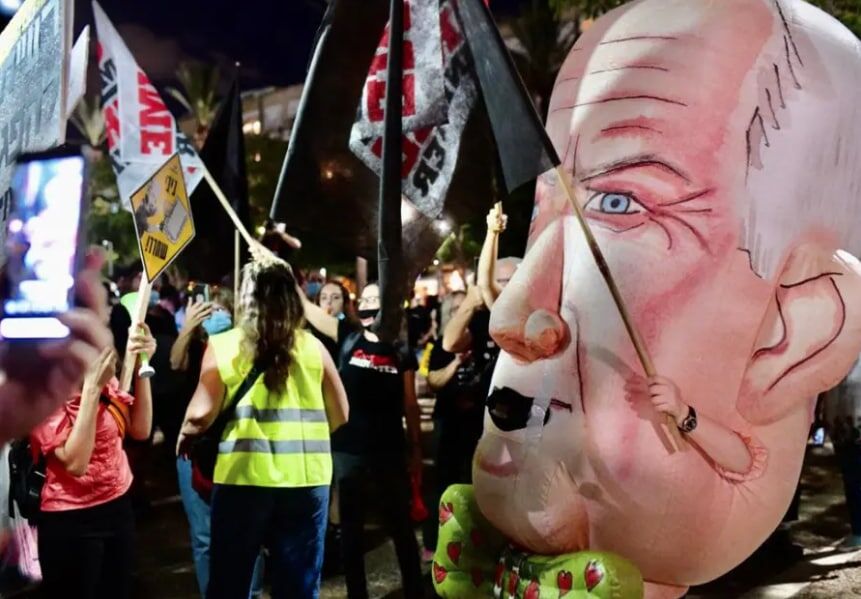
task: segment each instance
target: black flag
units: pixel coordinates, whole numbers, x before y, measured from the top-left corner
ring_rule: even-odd
[[[509,192],[549,170],[559,165],[560,161],[503,41],[487,5],[481,0],[456,0],[462,30],[473,58],[473,66],[491,125],[505,182]]]
[[[249,228],[249,207],[244,138],[242,130],[242,110],[238,74],[229,92],[217,113],[200,154],[202,160],[218,183],[244,225]],[[208,185],[200,185],[192,195],[191,202],[197,236],[183,253],[183,261],[188,269],[190,278],[217,284],[234,272],[234,226]],[[243,263],[247,257],[246,244],[241,242],[241,259]]]
[[[349,140],[369,70],[388,18],[388,0],[337,0],[330,5],[321,27],[271,212],[273,219],[283,222],[301,238],[323,236],[348,252],[374,260],[377,252],[379,178],[350,149]],[[429,264],[440,244],[452,228],[486,212],[496,200],[493,183],[495,169],[492,136],[483,109],[478,108],[463,133],[459,156],[445,156],[456,163],[442,219],[432,220],[410,206],[405,207],[403,215],[403,254],[406,280],[410,280]],[[446,85],[456,85],[461,72],[446,73]],[[437,163],[440,159],[437,153],[432,160]]]

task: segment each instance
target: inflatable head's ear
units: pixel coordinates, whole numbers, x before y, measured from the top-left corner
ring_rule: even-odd
[[[744,377],[738,410],[751,424],[768,424],[781,418],[794,409],[794,401],[808,400],[837,384],[849,369],[861,350],[861,265],[854,257],[842,252],[829,255],[811,243],[798,248],[792,253],[781,273],[774,297],[760,329],[756,347]]]

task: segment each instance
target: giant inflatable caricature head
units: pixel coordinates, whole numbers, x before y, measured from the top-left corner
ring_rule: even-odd
[[[831,17],[799,0],[639,0],[605,15],[580,39],[563,66],[553,93],[547,127],[660,374],[676,380],[686,402],[739,435],[751,450],[752,468],[744,473],[723,472],[698,447],[670,455],[656,431],[657,416],[646,397],[626,397],[625,381],[642,371],[611,299],[552,173],[540,179],[527,257],[493,309],[491,329],[504,350],[495,373],[494,388],[508,387],[536,400],[527,427],[506,431],[488,415],[475,460],[475,495],[484,514],[514,542],[538,553],[560,553],[586,548],[614,551],[634,561],[655,590],[678,596],[680,587],[713,579],[746,558],[778,524],[796,487],[815,396],[843,376],[861,348],[861,271],[853,257],[861,248],[861,55],[858,40]],[[540,407],[555,398],[547,420]]]

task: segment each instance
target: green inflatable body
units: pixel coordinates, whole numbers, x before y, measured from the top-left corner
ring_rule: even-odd
[[[554,556],[545,556],[522,552],[509,545],[501,535],[491,527],[478,510],[471,485],[452,485],[443,495],[439,508],[440,534],[433,565],[433,579],[437,594],[446,599],[494,598],[500,599],[636,599],[643,596],[643,580],[637,568],[630,562],[614,554],[590,551]]]

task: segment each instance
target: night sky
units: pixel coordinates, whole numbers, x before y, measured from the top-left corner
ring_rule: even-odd
[[[220,64],[227,72],[236,60],[242,63],[242,88],[247,89],[272,85],[289,85],[303,80],[315,33],[325,10],[325,1],[319,0],[102,0],[101,5],[115,25],[141,66],[157,84],[172,83],[177,63],[188,58]],[[75,0],[76,34],[87,24],[93,22],[90,0]],[[519,6],[530,0],[493,0],[491,4],[498,15],[516,15]],[[6,19],[0,18],[0,25],[5,25]]]

